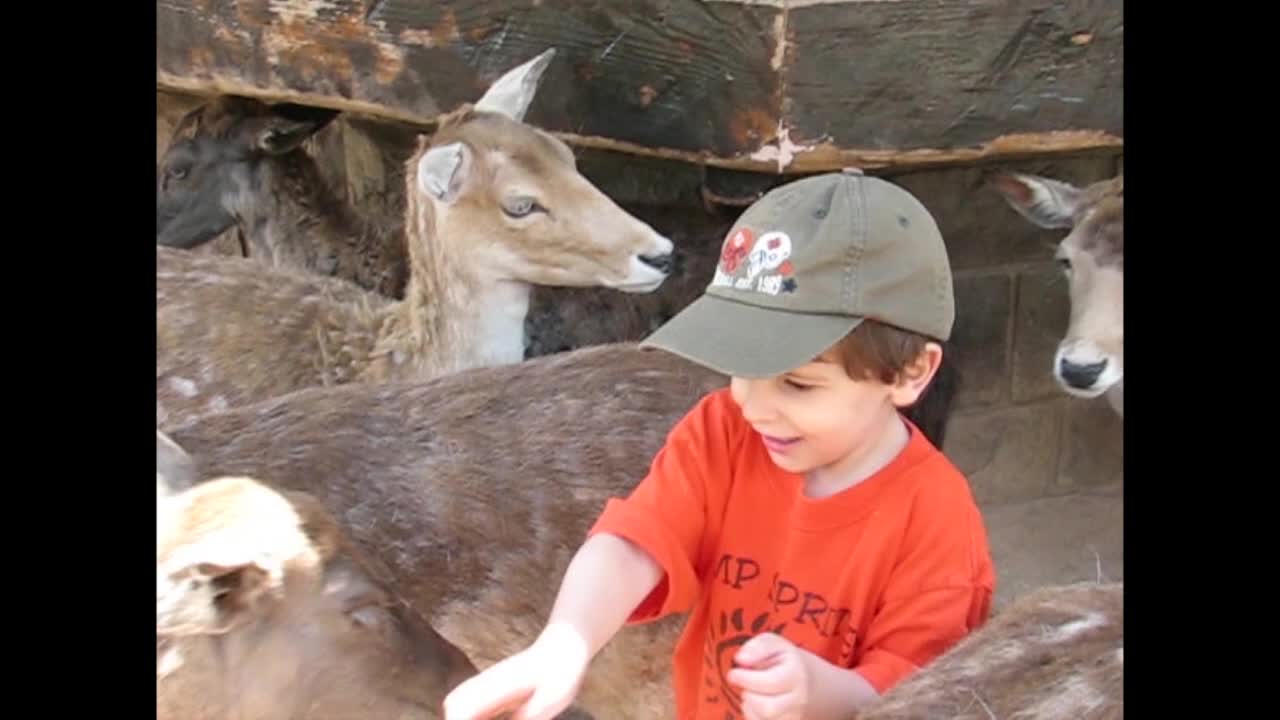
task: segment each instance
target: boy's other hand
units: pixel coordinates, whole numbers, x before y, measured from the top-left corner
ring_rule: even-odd
[[[444,699],[444,720],[487,720],[512,711],[512,720],[550,720],[571,704],[579,689],[589,660],[586,644],[576,630],[566,625],[550,625],[530,647],[501,661],[463,682]]]
[[[798,720],[803,717],[809,701],[810,681],[808,664],[801,649],[777,634],[765,633],[753,638],[741,647],[733,659],[737,666],[727,674],[727,681],[741,689],[742,709],[747,720]]]

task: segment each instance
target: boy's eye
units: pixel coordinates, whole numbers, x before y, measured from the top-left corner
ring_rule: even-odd
[[[798,390],[805,390],[810,389],[814,386],[811,385],[799,383],[793,380],[787,379],[786,384],[791,387]]]

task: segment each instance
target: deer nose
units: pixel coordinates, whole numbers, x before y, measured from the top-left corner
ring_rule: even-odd
[[[646,264],[656,269],[665,274],[670,274],[674,266],[674,258],[672,253],[658,255],[641,255],[640,260]]]
[[[1086,389],[1092,386],[1104,370],[1107,364],[1107,360],[1082,365],[1069,362],[1064,357],[1059,364],[1059,374],[1065,383],[1077,389]]]

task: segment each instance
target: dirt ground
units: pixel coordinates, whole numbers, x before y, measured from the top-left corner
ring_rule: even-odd
[[[1121,484],[1070,495],[982,507],[997,573],[996,610],[1038,586],[1088,580],[1116,581],[1124,578],[1123,549],[1123,489]]]

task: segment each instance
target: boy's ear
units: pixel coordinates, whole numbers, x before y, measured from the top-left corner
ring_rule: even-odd
[[[896,407],[907,407],[913,405],[927,388],[939,369],[942,358],[942,348],[937,342],[928,342],[921,353],[902,370],[891,390],[891,398]]]

